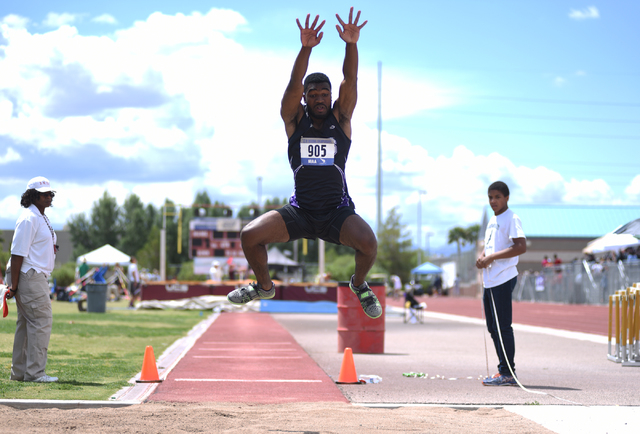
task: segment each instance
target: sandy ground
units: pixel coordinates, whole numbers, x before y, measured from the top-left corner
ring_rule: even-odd
[[[220,403],[186,404],[164,403],[153,403],[114,408],[60,410],[56,409],[36,409],[20,410],[5,406],[0,406],[3,433],[227,433],[369,433],[373,432],[458,434],[462,432],[495,434],[502,433],[518,434],[523,433],[541,434],[552,432],[525,418],[503,409],[480,407],[452,408],[434,407],[370,408],[340,403],[303,403],[272,405],[256,405]]]

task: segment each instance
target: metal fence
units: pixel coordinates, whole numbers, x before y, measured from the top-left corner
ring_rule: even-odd
[[[627,288],[636,282],[640,282],[640,260],[634,260],[611,262],[596,262],[578,261],[557,266],[544,268],[541,272],[533,272],[526,271],[519,276],[518,282],[513,294],[513,299],[518,301],[551,302],[570,304],[608,304],[609,295],[620,289]]]

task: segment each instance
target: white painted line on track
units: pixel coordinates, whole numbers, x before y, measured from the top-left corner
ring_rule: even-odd
[[[158,372],[161,379],[165,380],[169,374],[194,345],[197,341],[220,315],[219,313],[213,313],[207,318],[199,323],[190,330],[186,336],[175,341],[171,346],[167,348],[157,360]],[[124,387],[109,399],[119,401],[136,401],[139,403],[144,402],[155,390],[162,383],[136,383],[135,380],[140,378],[141,373],[137,373],[135,377],[128,381],[133,385],[130,387]],[[160,368],[164,365],[164,369]]]
[[[238,345],[290,345],[293,343],[288,341],[276,342],[242,342],[220,341],[206,341],[208,342],[203,342],[203,344],[215,344]]]
[[[272,352],[281,351],[288,352],[297,351],[297,349],[289,348],[284,349],[268,348],[197,348],[197,350],[208,351],[259,351],[266,352],[264,351]]]
[[[247,379],[176,379],[173,381],[192,382],[255,382],[278,383],[321,383],[323,380],[296,380],[274,379],[251,380]]]
[[[549,335],[559,337],[579,340],[602,344],[606,344],[608,340],[607,336],[578,332],[564,330],[554,329],[546,327],[535,326],[513,323],[513,329],[515,330]],[[424,314],[427,317],[480,325],[486,326],[485,321],[481,319],[468,317],[457,315],[425,311]]]
[[[301,356],[193,356],[193,358],[210,359],[267,359],[301,359]]]

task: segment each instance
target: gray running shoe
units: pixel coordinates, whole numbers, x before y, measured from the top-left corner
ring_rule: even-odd
[[[254,299],[272,299],[275,295],[275,286],[272,282],[272,287],[270,290],[266,291],[262,289],[260,283],[252,283],[246,286],[238,288],[229,293],[227,297],[232,304],[243,305]]]
[[[41,383],[47,383],[56,382],[58,381],[58,377],[52,377],[45,374],[45,375],[42,376],[36,379],[32,380],[32,382]]]
[[[379,318],[382,314],[382,308],[380,303],[378,299],[365,281],[364,288],[360,289],[353,285],[353,276],[349,283],[350,288],[357,296],[365,314],[369,317],[373,319]]]
[[[482,383],[485,386],[516,386],[518,385],[514,377],[510,375],[503,375],[497,374],[492,377],[488,377],[483,380]]]

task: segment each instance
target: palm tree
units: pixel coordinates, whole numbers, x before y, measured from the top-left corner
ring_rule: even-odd
[[[462,270],[461,269],[461,247],[469,244],[476,243],[480,229],[480,225],[475,224],[466,228],[466,229],[458,226],[449,230],[448,237],[448,243],[450,244],[455,242],[457,245],[457,268],[459,272],[463,271],[463,275],[466,279],[466,270]]]
[[[461,247],[465,245],[468,241],[469,234],[467,230],[461,227],[457,226],[449,230],[448,235],[448,243],[450,244],[455,242],[457,245],[457,253],[458,261],[457,267],[460,268],[461,258]]]

